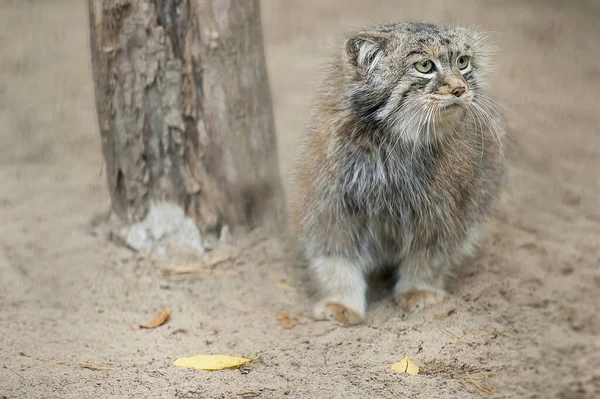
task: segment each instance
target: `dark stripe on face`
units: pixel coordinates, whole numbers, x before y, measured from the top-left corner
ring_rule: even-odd
[[[456,64],[456,59],[458,58],[459,54],[459,53],[452,50],[450,50],[448,56],[449,57],[447,61],[449,63],[453,66]]]
[[[431,81],[431,86],[429,91],[432,92],[436,92],[439,88],[445,84],[443,76],[439,75],[441,74],[436,74],[436,75]]]
[[[390,94],[386,93],[381,94],[369,87],[364,87],[352,94],[351,99],[352,108],[358,120],[357,121],[360,126],[365,130],[374,131],[381,129],[382,125],[381,121],[376,118],[377,112],[385,106],[389,98]]]
[[[428,80],[424,79],[419,79],[419,80],[412,82],[410,86],[403,92],[397,108],[401,108],[406,102],[408,95],[413,92],[417,90],[421,90],[425,88],[429,82]]]
[[[407,58],[408,58],[414,55],[418,55],[427,56],[428,54],[426,51],[422,50],[415,50],[410,52],[404,57]]]
[[[466,79],[469,89],[475,93],[480,89],[479,85],[476,79],[472,78],[470,79]]]
[[[386,93],[382,96],[367,88],[358,91],[353,95],[351,100],[353,109],[358,119],[359,125],[368,130],[381,130],[385,124],[377,117],[377,113],[387,105],[392,93]],[[427,79],[418,79],[410,84],[408,88],[403,92],[397,106],[398,110],[406,103],[409,95],[418,90],[422,90],[431,82]]]
[[[471,72],[473,71],[471,71],[468,73],[464,75],[464,79],[469,85],[470,86],[475,86],[477,85],[477,81],[474,75]]]

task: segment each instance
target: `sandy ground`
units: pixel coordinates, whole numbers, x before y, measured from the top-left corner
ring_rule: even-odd
[[[600,88],[598,49],[600,6],[596,1],[425,1],[265,0],[263,10],[269,67],[271,74],[283,172],[290,173],[293,143],[302,135],[320,64],[345,30],[372,21],[407,18],[478,24],[488,31],[499,48],[496,71],[491,82],[493,91],[507,108],[514,150],[511,156],[512,180],[500,215],[481,252],[453,286],[453,299],[433,309],[416,315],[405,315],[387,298],[372,304],[364,326],[348,328],[329,322],[313,322],[303,317],[293,329],[283,329],[276,312],[309,312],[305,276],[277,241],[254,237],[241,248],[225,248],[209,257],[237,253],[235,260],[217,266],[211,275],[189,281],[170,281],[161,274],[162,267],[202,262],[186,252],[164,260],[142,257],[109,242],[92,223],[108,209],[88,58],[86,12],[82,1],[0,1],[0,398],[280,398],[467,398],[471,397],[592,399],[600,396],[600,118],[597,98]],[[206,353],[254,356],[264,351],[261,359],[238,371],[194,372],[171,365],[177,357]],[[391,372],[390,365],[407,355],[423,368],[420,375],[411,377]],[[168,307],[174,312],[166,326],[151,331],[134,328]],[[112,370],[94,371],[80,367],[80,361],[107,366]],[[481,392],[471,380],[494,389],[492,394]],[[297,288],[290,293],[276,285],[282,281]]]

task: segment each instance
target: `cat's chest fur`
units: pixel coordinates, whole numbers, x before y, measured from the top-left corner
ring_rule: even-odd
[[[461,236],[467,227],[461,222],[465,220],[477,191],[481,158],[477,157],[472,143],[454,140],[427,146],[421,145],[413,147],[401,144],[393,148],[382,147],[348,154],[348,161],[340,176],[344,206],[364,223],[364,245],[387,253],[405,252],[407,248],[424,247],[436,244],[442,238],[446,240]]]

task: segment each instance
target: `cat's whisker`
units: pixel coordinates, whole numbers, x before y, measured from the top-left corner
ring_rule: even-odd
[[[428,148],[430,149],[430,141],[431,143],[430,136],[430,131],[432,118],[435,108],[435,104],[431,104],[430,111],[427,116],[426,135],[426,143]]]
[[[483,129],[483,124],[482,124],[477,116],[471,108],[470,107],[466,109],[472,117],[475,124],[475,128],[480,132],[481,140],[481,147],[480,162],[484,161],[483,160],[485,147],[485,143]]]
[[[421,135],[421,127],[422,121],[424,122],[426,115],[429,111],[429,105],[425,105],[425,109],[423,113],[421,115],[418,122],[416,130],[416,136],[413,145],[411,156],[414,157],[416,147],[417,147],[418,142]]]
[[[413,115],[411,116],[409,120],[402,123],[398,126],[397,131],[398,131],[396,139],[390,150],[386,156],[384,163],[386,162],[389,157],[394,151],[399,141],[403,139],[407,129],[415,118],[420,115],[424,107],[421,103],[417,105],[421,106],[417,109],[416,107],[409,107],[403,112],[398,112],[398,119],[402,121],[404,118],[404,114],[410,113],[410,111],[414,111]],[[398,122],[395,121],[394,124]]]
[[[412,154],[410,155],[414,157],[416,148],[417,148],[417,144],[419,143],[419,139],[421,136],[421,125],[425,125],[425,123],[427,120],[429,113],[431,109],[431,104],[426,104],[425,106],[425,110],[419,119],[419,123],[416,130],[417,134],[416,138],[413,144]]]
[[[477,99],[481,99],[486,102],[487,102],[492,105],[496,110],[500,112],[502,117],[506,117],[508,112],[508,109],[504,106],[500,104],[494,99],[491,97],[487,95],[482,93],[478,93],[477,95]]]
[[[480,111],[487,117],[488,121],[492,124],[495,129],[496,130],[500,131],[503,135],[503,136],[507,136],[508,135],[504,128],[500,125],[496,119],[489,114],[490,108],[482,103],[476,103],[475,106],[476,108],[479,107]]]
[[[503,110],[500,109],[491,99],[487,98],[484,96],[479,96],[476,102],[480,105],[480,106],[484,108],[489,112],[494,114],[501,120],[505,119],[505,115]]]
[[[480,100],[482,104],[486,104],[500,119],[503,119],[507,117],[507,114],[508,110],[504,107],[503,107],[494,100],[491,98],[484,95],[480,95],[479,97],[478,95],[478,100]]]
[[[437,122],[436,121],[436,117],[440,112],[440,108],[439,106],[435,106],[431,115],[431,124],[430,133],[431,133],[429,137],[428,148],[430,154],[433,154],[433,148],[435,143],[437,142],[436,127]]]
[[[498,147],[501,156],[508,166],[509,163],[504,154],[501,141],[496,130],[504,131],[490,116],[479,104],[473,102],[473,110],[480,115],[481,119],[486,125],[487,128],[485,130],[489,132],[496,143]]]
[[[476,131],[479,131],[481,140],[481,147],[480,162],[483,160],[485,147],[485,143],[484,134],[483,132],[484,128],[483,124],[480,120],[480,119],[474,111],[473,111],[471,107],[467,108],[469,114],[475,126]]]
[[[499,120],[505,120],[504,116],[499,114],[499,109],[496,103],[492,100],[483,96],[477,100],[481,100],[479,104],[482,108],[495,113],[498,117]],[[495,125],[497,130],[501,132],[503,136],[512,141],[514,139],[510,135],[499,123],[495,118],[489,117]]]
[[[405,112],[399,113],[397,117],[394,122],[394,125],[398,125],[397,128],[400,138],[407,139],[409,137],[403,137],[408,135],[407,130],[410,126],[415,117],[420,115],[420,113],[423,109],[423,104],[418,107],[412,107],[408,108]],[[405,114],[410,114],[411,112],[413,113],[409,120],[405,120]],[[398,124],[398,120],[400,123]]]
[[[478,93],[476,97],[475,96],[475,101],[484,106],[496,115],[499,119],[503,120],[507,118],[507,114],[508,110],[502,106],[493,99],[482,93]]]

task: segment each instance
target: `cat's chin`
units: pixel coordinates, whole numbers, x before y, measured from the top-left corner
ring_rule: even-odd
[[[440,112],[447,112],[445,113],[455,112],[462,109],[463,111],[466,107],[466,104],[462,101],[454,101],[441,105],[440,110]]]
[[[443,106],[439,110],[439,119],[444,122],[448,122],[460,119],[466,111],[468,104],[461,102],[453,102]]]

